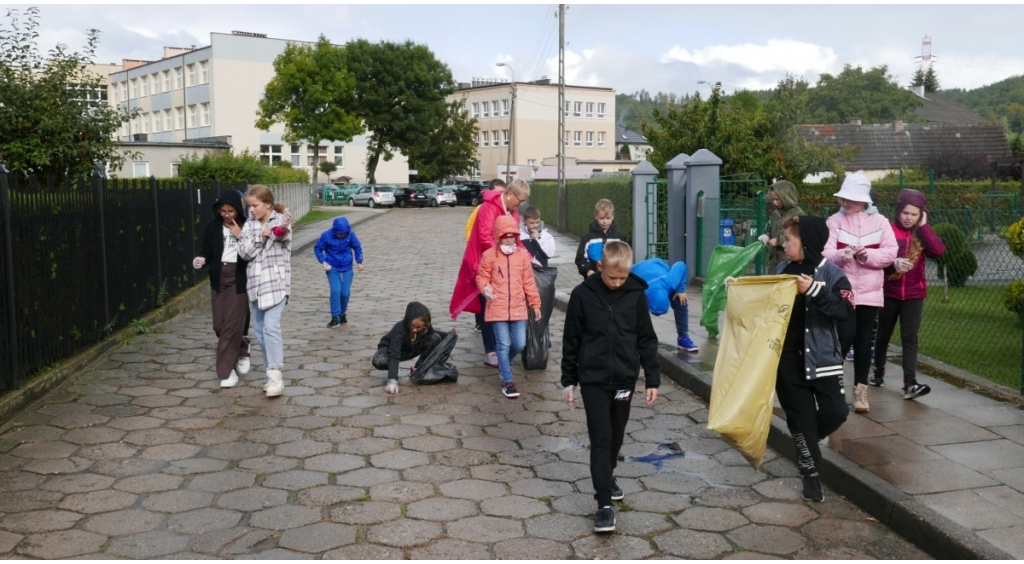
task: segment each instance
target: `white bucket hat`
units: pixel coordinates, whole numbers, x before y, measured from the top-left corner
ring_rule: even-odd
[[[839,192],[833,195],[850,201],[862,202],[871,205],[872,201],[870,195],[871,187],[871,183],[863,174],[857,173],[853,173],[846,176]]]

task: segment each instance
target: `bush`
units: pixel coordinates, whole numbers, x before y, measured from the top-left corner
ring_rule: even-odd
[[[579,236],[586,233],[594,217],[594,205],[599,199],[606,198],[612,201],[615,206],[615,224],[617,229],[632,239],[632,178],[628,176],[599,179],[567,181],[566,189],[568,209],[569,231]],[[531,186],[530,203],[540,207],[544,222],[552,226],[558,226],[557,182],[534,182]]]
[[[1011,283],[1005,290],[1003,299],[1006,309],[1016,314],[1021,322],[1024,323],[1024,280],[1018,280]]]
[[[962,287],[970,277],[977,271],[978,265],[977,259],[973,252],[968,248],[966,236],[958,227],[950,223],[939,223],[933,227],[936,234],[943,242],[946,249],[945,255],[935,260],[939,267],[939,278],[945,278],[950,286],[957,287]]]
[[[1011,252],[1018,257],[1024,258],[1024,217],[1013,224],[1008,228],[1006,238]]]
[[[272,167],[261,161],[259,157],[246,150],[237,155],[227,152],[212,154],[208,153],[200,157],[194,153],[183,158],[179,167],[179,176],[192,179],[195,183],[211,183],[216,180],[223,184],[236,184],[246,180],[249,184],[272,184],[302,182],[308,182],[308,175],[302,170],[278,166]]]

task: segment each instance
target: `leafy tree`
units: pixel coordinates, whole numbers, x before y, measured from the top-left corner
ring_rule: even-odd
[[[322,34],[315,45],[289,43],[273,63],[275,75],[266,86],[258,107],[256,127],[267,132],[276,123],[283,123],[285,130],[282,140],[294,144],[305,141],[315,146],[313,162],[319,162],[319,144],[321,140],[350,142],[354,136],[364,132],[361,117],[353,111],[356,77],[348,70],[346,50],[332,44]]]
[[[901,87],[890,74],[886,64],[866,71],[859,66],[855,67],[846,64],[843,71],[836,76],[822,72],[815,88],[809,90],[807,100],[807,116],[812,122],[829,124],[846,123],[852,118],[861,118],[863,123],[889,123],[895,120],[921,121],[913,111],[924,104],[911,92]]]
[[[1003,123],[1007,133],[1019,133],[1024,132],[1024,76],[1017,75],[983,87],[971,90],[956,89],[944,90],[942,93],[954,101],[967,107],[989,120]]]
[[[70,52],[65,44],[59,44],[44,55],[38,49],[39,10],[33,6],[25,11],[23,23],[18,10],[7,10],[8,26],[0,26],[0,161],[12,171],[28,174],[86,175],[105,163],[111,169],[120,169],[129,153],[120,150],[114,136],[123,123],[138,113],[124,114],[109,105],[102,94],[106,89],[102,79],[87,68],[94,61],[100,31],[89,29],[83,53]]]
[[[200,157],[194,153],[183,157],[179,166],[179,177],[188,178],[198,183],[210,183],[216,180],[224,184],[235,184],[246,181],[252,184],[260,183],[265,184],[292,183],[308,182],[309,178],[305,171],[287,166],[269,166],[256,155],[246,150],[237,155],[230,152],[207,153]]]
[[[325,174],[329,179],[331,173],[335,172],[338,168],[334,162],[330,161],[325,161],[320,163],[318,167],[319,171]]]
[[[474,136],[477,130],[477,120],[468,116],[461,101],[447,103],[447,115],[435,133],[424,143],[415,148],[408,154],[410,167],[418,171],[417,178],[422,180],[431,181],[449,178],[462,174],[466,174],[473,168],[476,158],[476,147]]]
[[[375,172],[381,158],[390,162],[396,150],[408,154],[429,141],[449,114],[445,98],[457,89],[450,70],[426,46],[407,41],[401,44],[389,42],[371,43],[361,38],[348,43],[345,48],[348,59],[348,68],[356,80],[352,110],[361,117],[370,134],[366,166],[368,182],[375,183]]]

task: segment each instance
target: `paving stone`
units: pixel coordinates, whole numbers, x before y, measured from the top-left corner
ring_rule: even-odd
[[[422,452],[437,452],[456,449],[458,446],[456,439],[427,435],[422,435],[403,439],[401,444],[404,449]]]
[[[885,531],[884,527],[876,523],[872,523],[841,519],[818,519],[805,525],[802,530],[805,534],[814,539],[814,543],[825,546],[832,545],[859,548],[878,541],[883,538]]]
[[[420,545],[439,537],[444,533],[439,523],[403,518],[372,526],[367,531],[366,537],[369,541],[380,544],[397,547],[410,547]]]
[[[801,489],[802,487],[800,478],[779,478],[761,482],[753,486],[753,490],[768,498],[777,500],[792,501],[802,500]]]
[[[442,425],[450,422],[451,418],[444,415],[424,413],[416,413],[418,414],[406,415],[401,416],[400,421],[404,424],[426,426]]]
[[[128,443],[140,446],[151,446],[181,442],[183,437],[181,432],[169,429],[161,428],[130,432],[124,437],[124,441]]]
[[[531,450],[519,450],[515,451],[508,451],[502,452],[497,455],[497,461],[502,464],[532,468],[544,464],[557,461],[558,457],[551,453]]]
[[[467,468],[473,466],[490,463],[493,459],[493,454],[472,450],[462,449],[454,450],[437,453],[434,460],[438,464]]]
[[[66,459],[37,460],[26,464],[21,468],[25,471],[41,474],[73,474],[81,472],[90,468],[94,463],[94,461],[74,456]]]
[[[236,511],[225,509],[204,508],[174,515],[168,518],[167,523],[168,529],[181,534],[195,534],[222,529],[228,529],[235,526],[243,515]]]
[[[133,505],[138,496],[130,493],[108,490],[68,495],[60,504],[59,508],[86,514],[101,513],[125,509]]]
[[[506,494],[506,487],[504,484],[471,479],[469,480],[462,480],[441,484],[440,487],[441,494],[449,497],[476,500],[477,501],[489,498],[502,496]]]
[[[425,547],[416,549],[411,552],[411,558],[417,560],[488,560],[492,559],[487,546],[482,544],[456,539],[447,538],[436,541]],[[520,556],[515,558],[524,560],[525,556]]]
[[[654,553],[649,541],[635,537],[623,535],[592,535],[575,541],[571,544],[577,559],[636,560],[646,558]]]
[[[22,491],[7,492],[0,496],[0,513],[16,513],[41,509],[49,509],[56,508],[64,496],[61,493],[44,491],[36,489],[29,489]]]
[[[288,500],[288,492],[283,490],[254,487],[222,494],[217,499],[217,506],[225,508],[249,512],[285,504]]]
[[[712,507],[733,508],[740,508],[749,506],[763,501],[761,497],[755,493],[749,490],[736,488],[709,487],[691,496],[695,505],[700,505]]]
[[[291,505],[285,505],[263,510],[253,513],[250,519],[250,526],[278,530],[290,529],[305,526],[322,520],[322,512],[320,508]]]
[[[575,491],[572,485],[566,482],[550,481],[537,478],[515,481],[510,484],[511,494],[533,498],[553,498],[571,494]]]
[[[536,476],[540,478],[558,481],[568,481],[573,482],[582,479],[590,477],[590,465],[566,462],[554,462],[535,467]]]
[[[344,454],[325,454],[308,458],[304,462],[304,466],[307,470],[320,471],[337,474],[342,473],[365,466],[365,462],[363,458],[359,456]]]
[[[299,490],[328,483],[328,474],[324,472],[316,472],[304,470],[292,470],[266,476],[263,481],[263,486],[270,488],[275,488],[289,490]]]
[[[200,475],[192,478],[188,488],[195,490],[211,492],[221,492],[251,487],[255,480],[255,476],[244,472],[230,470],[226,471]]]
[[[203,474],[221,471],[228,466],[228,462],[223,460],[200,458],[186,459],[171,462],[163,471],[167,473],[185,475]]]
[[[11,552],[24,537],[20,535],[4,531],[0,531],[0,552]]]
[[[220,420],[215,418],[198,417],[162,422],[164,426],[175,429],[184,431],[189,430],[193,430],[208,429],[219,425]]]
[[[464,448],[493,453],[498,453],[511,450],[516,450],[520,447],[516,442],[508,439],[493,437],[471,437],[462,439],[462,444]]]
[[[470,500],[435,497],[411,503],[407,506],[407,517],[435,521],[452,521],[479,514],[476,504]]]
[[[71,443],[56,441],[43,441],[45,442],[30,443],[22,444],[11,451],[11,455],[26,459],[64,459],[69,457],[77,451],[79,447]]]
[[[770,477],[766,474],[755,470],[749,467],[727,467],[721,466],[709,470],[706,474],[708,480],[713,483],[717,484],[733,486],[751,486]]]
[[[429,456],[425,453],[400,449],[393,450],[373,455],[370,458],[370,462],[374,467],[381,468],[387,468],[399,470],[429,464],[430,460]]]
[[[246,438],[251,442],[256,442],[274,445],[289,443],[302,439],[304,434],[301,430],[284,428],[272,428],[268,429],[261,429],[247,434]]]
[[[324,553],[323,560],[401,560],[403,557],[402,549],[363,542],[347,546]]]
[[[202,450],[200,446],[185,444],[168,444],[145,448],[140,454],[142,458],[146,459],[170,461],[190,458],[195,456]]]
[[[298,465],[299,461],[295,459],[275,456],[263,456],[240,461],[238,467],[244,470],[248,470],[260,474],[270,474],[290,470]]]
[[[406,504],[433,496],[435,493],[433,484],[421,483],[406,481],[400,481],[376,485],[370,488],[369,493],[371,499],[375,501],[380,501]]]
[[[108,539],[104,535],[78,530],[66,530],[30,535],[18,546],[18,553],[33,558],[51,560],[77,557],[86,554],[98,552]],[[3,551],[8,552],[10,548]]]
[[[93,491],[105,489],[114,483],[115,479],[113,477],[90,473],[76,475],[58,476],[50,478],[40,487],[45,490],[66,493],[77,493]]]
[[[28,443],[34,443],[56,441],[60,439],[65,433],[65,431],[55,426],[41,425],[34,425],[21,428],[4,434],[4,438],[12,441]],[[88,413],[74,413],[62,417],[88,416]]]
[[[275,449],[274,454],[278,456],[289,457],[305,458],[330,452],[333,448],[332,444],[325,442],[320,442],[307,439],[303,439],[279,445]]]
[[[290,560],[311,560],[316,558],[312,555],[284,549],[273,549],[245,556],[246,558],[254,560],[269,560],[273,561]]]
[[[349,441],[345,441],[338,444],[338,452],[362,456],[367,456],[387,452],[397,447],[397,441],[392,439],[364,437]]]
[[[153,460],[149,460],[138,458],[130,458],[128,459],[121,459],[101,460],[92,465],[90,469],[93,473],[114,477],[115,478],[140,475],[155,472],[166,466],[167,461]]]
[[[721,532],[734,529],[749,523],[746,517],[736,511],[726,509],[709,507],[691,507],[673,518],[679,525],[685,528],[716,532]]]
[[[237,430],[220,428],[208,428],[210,429],[189,430],[184,433],[183,442],[200,446],[206,446],[217,445],[237,441],[241,438],[242,432]]]
[[[661,513],[673,513],[682,511],[690,507],[690,502],[688,496],[650,491],[644,491],[629,496],[628,503],[633,509],[640,511],[647,511]]]
[[[364,501],[346,503],[332,509],[330,515],[332,521],[352,525],[363,525],[381,523],[402,517],[401,504],[373,501]]]
[[[164,516],[160,514],[142,510],[127,509],[89,517],[83,523],[82,527],[89,531],[113,537],[140,533],[157,529],[164,522]]]
[[[178,535],[168,531],[151,531],[145,533],[115,538],[107,549],[107,553],[134,559],[152,559],[184,550],[188,545],[190,537]]]
[[[178,513],[209,506],[215,497],[212,493],[187,490],[177,490],[148,495],[142,503],[143,508],[162,513]]]
[[[134,455],[138,450],[138,448],[122,443],[107,444],[85,447],[78,450],[76,456],[96,461],[102,461],[128,458]]]
[[[471,474],[474,479],[508,483],[533,478],[534,475],[532,471],[526,468],[499,464],[485,464],[487,465],[475,466],[470,469]]]
[[[335,483],[340,486],[369,487],[379,484],[391,482],[401,479],[399,473],[393,470],[373,468],[362,468],[339,475],[335,477]]]
[[[487,516],[473,516],[451,523],[447,526],[448,536],[460,539],[487,543],[516,538],[523,536],[523,527],[521,522],[509,519]]]
[[[236,526],[231,528],[206,532],[192,536],[189,544],[188,549],[194,553],[216,554],[226,545],[244,536],[249,532],[249,528]]]
[[[663,515],[651,512],[633,511],[618,511],[616,515],[617,520],[616,531],[621,534],[647,537],[651,535],[675,528],[675,524]]]
[[[563,542],[570,542],[584,536],[593,534],[593,520],[581,517],[554,513],[531,518],[525,521],[527,536],[536,537]]]
[[[135,416],[133,417],[124,417],[111,420],[108,426],[125,431],[133,431],[160,427],[166,424],[165,420],[158,418],[146,416]]]
[[[646,487],[653,490],[670,493],[681,493],[688,494],[700,491],[708,486],[707,482],[696,476],[692,476],[673,474],[658,474],[651,476],[646,476],[640,479],[641,483]]]
[[[779,555],[788,555],[794,553],[805,545],[805,539],[791,530],[783,527],[751,524],[727,533],[727,537],[738,546],[749,549]]]
[[[683,529],[671,531],[655,537],[653,540],[658,549],[667,553],[681,558],[706,560],[715,558],[724,553],[731,552],[733,547],[720,535],[713,533],[692,531]]]
[[[554,511],[571,515],[592,515],[597,511],[596,501],[592,495],[580,494],[577,493],[563,496],[552,500],[551,504]]]
[[[461,479],[467,478],[471,475],[468,469],[434,464],[415,467],[406,470],[402,473],[405,479],[416,482],[422,482],[434,484],[438,484]]]
[[[574,553],[572,548],[567,544],[544,539],[532,538],[506,540],[495,544],[493,550],[496,558],[504,560],[565,560],[571,558]]]
[[[278,542],[279,547],[310,553],[319,553],[356,542],[356,528],[334,523],[317,523],[311,525],[289,530],[284,533]]]
[[[743,514],[754,523],[791,527],[799,527],[819,516],[815,512],[802,503],[788,503],[764,502],[742,509]]]
[[[318,486],[301,491],[298,496],[298,501],[300,504],[313,506],[330,506],[342,502],[366,498],[367,494],[365,489],[356,487],[327,485],[325,486]]]
[[[526,497],[518,496],[504,496],[482,500],[480,506],[483,513],[487,515],[523,519],[551,512],[546,503]]]
[[[562,437],[538,436],[533,437],[528,437],[520,440],[519,443],[524,449],[548,452],[559,452],[575,448],[572,438]]]
[[[76,413],[55,417],[49,421],[49,425],[66,429],[74,429],[106,424],[111,418],[91,413]],[[59,434],[52,438],[59,438]]]

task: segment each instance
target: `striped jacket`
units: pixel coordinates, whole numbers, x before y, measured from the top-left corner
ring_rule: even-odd
[[[831,263],[841,268],[849,280],[858,305],[884,307],[883,285],[885,275],[884,269],[893,264],[897,254],[897,242],[890,224],[882,215],[863,212],[848,214],[841,211],[826,219],[829,230],[829,238],[824,247],[823,255]],[[867,251],[867,260],[855,259],[849,263],[844,263],[842,257],[845,247],[865,247]]]
[[[261,310],[269,309],[288,297],[290,293],[291,269],[290,260],[292,236],[291,231],[282,238],[278,239],[273,234],[265,241],[262,236],[263,228],[284,225],[284,216],[273,210],[265,225],[254,219],[249,219],[244,225],[239,237],[238,252],[240,258],[250,261],[247,268],[247,291],[249,300],[257,303],[257,307]]]

